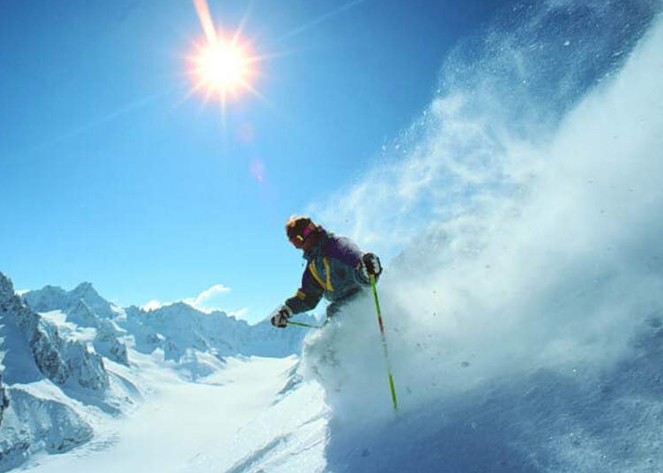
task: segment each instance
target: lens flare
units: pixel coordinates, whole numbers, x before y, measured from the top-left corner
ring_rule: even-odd
[[[226,99],[236,97],[247,91],[251,92],[257,96],[261,97],[252,84],[257,72],[257,63],[262,59],[253,53],[250,43],[242,37],[242,29],[243,21],[236,31],[222,30],[215,27],[207,0],[192,0],[197,12],[204,35],[204,40],[194,43],[195,48],[188,57],[189,65],[189,75],[194,84],[189,95],[195,92],[203,92],[206,96],[206,101],[211,98],[217,99],[225,109]]]
[[[228,40],[219,37],[215,43],[208,44],[200,48],[194,58],[195,70],[195,76],[197,84],[196,88],[205,90],[207,94],[222,98],[232,95],[237,95],[243,91],[251,89],[250,82],[255,72],[252,66],[255,60],[251,55],[248,46],[240,44],[237,40]]]

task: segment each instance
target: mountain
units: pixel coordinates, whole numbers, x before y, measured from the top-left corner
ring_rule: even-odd
[[[4,339],[17,353],[21,352],[21,361],[31,360],[42,375],[57,385],[73,384],[94,390],[104,390],[109,386],[108,375],[105,370],[101,356],[89,350],[85,344],[78,341],[63,338],[56,327],[46,321],[38,314],[29,308],[13,291],[12,282],[0,272],[0,308],[6,333],[13,336]],[[25,363],[17,364],[5,363],[6,382],[14,382],[25,380],[31,370],[25,370]],[[19,373],[18,366],[24,368]],[[14,355],[14,351],[8,354]]]
[[[47,286],[40,290],[30,291],[22,295],[22,299],[35,311],[43,313],[58,311],[66,315],[66,320],[75,327],[94,329],[95,336],[92,342],[94,348],[97,353],[119,363],[128,364],[126,344],[121,340],[125,333],[113,320],[121,315],[121,310],[101,297],[93,287],[91,283],[82,283],[71,291],[66,291],[58,287]],[[69,331],[71,325],[61,325],[61,330]]]
[[[254,326],[230,316],[218,310],[208,314],[200,311],[185,303],[179,302],[154,310],[146,311],[133,306],[126,309],[126,319],[117,323],[134,336],[136,349],[145,353],[150,353],[158,348],[162,349],[166,359],[179,360],[188,349],[211,352],[220,357],[237,355],[282,357],[299,352],[301,342],[306,331],[275,330],[267,320]],[[310,322],[314,318],[304,318]]]
[[[23,461],[33,452],[42,448],[50,452],[63,452],[90,440],[94,431],[86,418],[90,409],[80,408],[77,404],[95,405],[100,409],[110,412],[119,412],[126,401],[117,401],[126,395],[113,386],[101,356],[90,350],[87,344],[80,341],[64,338],[57,328],[31,309],[15,294],[11,281],[0,272],[0,354],[3,386],[1,390],[2,420],[0,426],[0,468],[6,469]]]
[[[143,378],[143,370],[171,370],[185,381],[205,383],[207,378],[224,369],[227,358],[259,356],[284,357],[298,353],[306,330],[276,330],[266,321],[253,326],[219,311],[204,313],[184,303],[175,303],[149,312],[133,306],[123,310],[104,299],[90,283],[83,283],[69,291],[52,285],[17,296],[10,279],[0,272],[0,471],[6,471],[23,462],[37,451],[63,452],[91,441],[102,419],[120,415],[134,408],[152,388]]]
[[[276,331],[267,320],[252,326],[221,311],[206,313],[182,302],[167,305],[154,310],[146,310],[133,306],[122,309],[102,298],[91,284],[86,282],[69,291],[53,286],[47,286],[39,290],[30,291],[22,295],[23,300],[34,310],[41,313],[59,313],[65,317],[66,322],[78,328],[86,327],[94,330],[96,334],[92,342],[97,352],[117,362],[127,364],[127,343],[131,343],[136,350],[147,354],[161,349],[166,360],[178,361],[190,350],[209,352],[219,357],[240,355],[251,356],[286,356],[298,352],[306,330]],[[313,322],[313,317],[302,316],[302,320]]]
[[[30,291],[26,293],[22,296],[28,305],[38,312],[46,312],[54,310],[61,310],[65,312],[69,312],[83,300],[89,309],[94,313],[96,317],[110,319],[115,317],[120,314],[120,309],[100,296],[91,283],[87,282],[83,282],[71,291],[66,291],[62,288],[51,286],[46,286],[40,290]]]

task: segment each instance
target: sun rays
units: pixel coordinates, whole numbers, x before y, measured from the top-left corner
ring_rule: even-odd
[[[255,54],[251,42],[242,36],[242,24],[235,31],[223,30],[215,26],[206,0],[192,0],[194,4],[204,35],[204,39],[193,43],[193,49],[187,57],[188,67],[187,73],[192,84],[188,97],[196,93],[203,94],[205,105],[210,101],[218,101],[224,111],[228,102],[240,98],[244,93],[249,92],[258,97],[262,97],[253,84],[259,72],[258,67],[259,63],[263,58]]]
[[[238,26],[233,29],[216,27],[207,0],[192,0],[202,29],[203,35],[198,39],[191,42],[192,46],[185,59],[187,64],[186,72],[189,89],[182,102],[188,101],[194,95],[202,96],[204,106],[211,102],[220,104],[223,123],[225,123],[226,109],[231,102],[235,102],[248,94],[268,102],[266,98],[258,91],[256,83],[264,74],[259,64],[268,59],[292,54],[292,51],[266,54],[258,54],[253,43],[244,33],[244,25],[248,16],[248,10]],[[298,35],[327,21],[368,0],[350,0],[339,7],[295,28],[273,42],[279,43],[284,40]]]

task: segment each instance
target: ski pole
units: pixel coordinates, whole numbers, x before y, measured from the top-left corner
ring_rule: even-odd
[[[287,321],[287,324],[311,328],[320,329],[323,327],[315,325],[299,322],[291,321]]]
[[[381,313],[376,286],[375,276],[371,274],[370,279],[373,294],[377,312],[378,323],[387,367],[392,402],[395,413],[398,411],[398,406],[393,376],[388,354],[388,349]]]

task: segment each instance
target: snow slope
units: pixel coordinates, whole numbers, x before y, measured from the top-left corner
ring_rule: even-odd
[[[329,471],[651,472],[663,469],[661,419],[663,404],[660,367],[663,311],[662,190],[663,108],[663,27],[659,2],[545,2],[522,16],[516,11],[508,30],[492,29],[482,50],[473,42],[470,55],[451,56],[442,80],[448,95],[436,99],[419,130],[415,128],[407,157],[372,174],[332,207],[349,209],[338,218],[371,222],[373,229],[389,224],[388,237],[418,230],[416,241],[389,268],[380,285],[392,360],[403,413],[397,421],[391,418],[385,370],[368,299],[347,312],[334,333],[315,334],[305,348],[304,369],[314,377],[323,365],[321,378],[332,413],[326,456]],[[429,206],[424,224],[398,225],[404,214],[382,218],[384,207],[407,209],[417,203]],[[549,84],[551,65],[565,67]],[[325,368],[333,348],[338,367]],[[554,54],[579,42],[578,50]],[[519,93],[507,91],[517,80]]]
[[[56,457],[43,455],[34,458],[26,465],[26,470],[52,473],[77,471],[114,472],[119,471],[136,472],[149,470],[162,472],[203,471],[230,471],[234,465],[248,465],[258,458],[262,448],[273,452],[279,443],[289,443],[302,434],[299,429],[308,422],[314,432],[324,431],[324,425],[319,410],[324,408],[320,389],[310,385],[302,394],[296,414],[278,418],[266,416],[275,397],[286,381],[286,374],[296,361],[295,357],[238,359],[229,360],[227,368],[198,383],[184,381],[166,367],[143,355],[138,366],[144,383],[151,388],[150,402],[143,405],[128,419],[113,420],[102,426],[94,441],[79,449]],[[322,462],[322,445],[318,445],[318,460]]]

